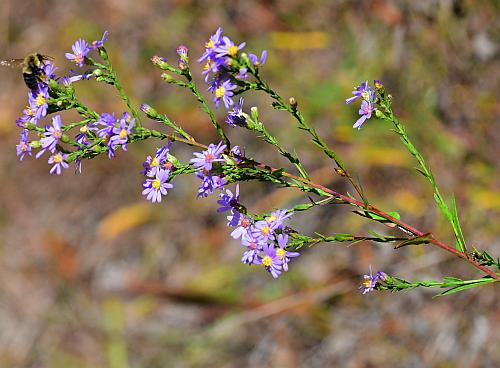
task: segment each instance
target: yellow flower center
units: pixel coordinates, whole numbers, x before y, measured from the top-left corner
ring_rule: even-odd
[[[362,96],[364,100],[369,101],[369,97],[370,97],[369,91],[366,91],[366,90],[362,92]]]
[[[56,163],[61,163],[63,160],[63,158],[61,154],[60,153],[56,153],[58,154],[53,155],[53,161]]]
[[[228,48],[228,54],[232,57],[234,57],[238,52],[238,47],[234,45]]]
[[[30,116],[34,116],[35,114],[31,109],[29,106],[27,106],[26,111],[26,115]]]
[[[53,137],[58,138],[60,138],[62,136],[62,132],[60,130],[56,130],[53,134]]]
[[[79,55],[75,55],[74,62],[77,64],[79,64],[83,63],[84,59],[84,56],[81,54],[77,54]]]
[[[81,126],[79,130],[81,133],[86,133],[88,131],[88,127],[85,125],[83,126]]]
[[[284,258],[286,253],[284,249],[280,248],[276,250],[276,253],[280,258],[282,261]]]
[[[223,97],[226,91],[226,89],[222,86],[221,86],[217,88],[215,92],[216,97],[221,98]]]
[[[119,134],[119,136],[121,139],[125,139],[127,136],[127,131],[126,129],[122,129]]]
[[[262,265],[265,267],[270,267],[272,263],[272,258],[269,256],[265,256],[262,260]]]
[[[152,159],[150,166],[153,167],[158,166],[159,162],[157,158],[156,157]]]
[[[261,230],[262,234],[267,235],[268,235],[268,234],[270,230],[271,229],[267,226],[264,226]]]
[[[28,145],[24,142],[22,142],[19,146],[21,150],[21,151],[26,152],[28,151]]]
[[[35,100],[35,102],[37,106],[41,106],[45,104],[46,103],[46,99],[40,94],[38,94]]]
[[[205,44],[205,48],[207,49],[211,49],[215,47],[215,45],[212,39],[209,39]]]
[[[265,220],[269,223],[273,223],[272,222],[276,221],[277,217],[274,215],[269,217]]]
[[[158,179],[156,179],[152,181],[152,187],[157,190],[158,189],[160,188],[161,184],[160,180]]]
[[[366,280],[362,282],[362,285],[366,288],[370,288],[372,283],[371,280],[372,279],[366,279]]]

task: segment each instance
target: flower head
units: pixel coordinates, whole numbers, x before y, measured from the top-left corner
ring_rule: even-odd
[[[217,33],[213,34],[205,44],[205,51],[202,56],[198,59],[198,62],[201,63],[209,58],[213,60],[215,59],[215,49],[221,45],[222,41],[222,31],[223,31],[221,27],[219,27],[216,32]]]
[[[233,194],[231,190],[227,189],[226,188],[226,193],[219,194],[221,199],[216,202],[221,206],[217,209],[217,212],[224,212],[229,211],[234,209],[238,206],[239,196],[239,185],[236,185],[236,187],[235,194]]]
[[[267,271],[271,273],[274,278],[278,278],[281,273],[282,267],[282,262],[279,256],[277,255],[276,250],[273,246],[266,243],[263,246],[263,255],[257,257],[254,261],[255,264],[262,264]]]
[[[287,272],[288,270],[288,264],[291,258],[297,257],[301,254],[297,252],[290,252],[285,249],[287,245],[288,241],[288,235],[286,234],[279,234],[277,238],[278,246],[280,246],[276,249],[276,253],[280,258],[282,262],[282,266],[284,271]]]
[[[43,134],[43,136],[40,140],[42,150],[36,154],[36,158],[42,156],[45,151],[48,150],[54,153],[56,150],[56,146],[63,134],[62,129],[62,124],[61,120],[60,115],[57,115],[52,118],[52,126],[46,126],[46,130]]]
[[[150,200],[154,203],[161,202],[162,194],[163,196],[167,195],[167,189],[173,188],[173,185],[167,182],[169,178],[169,171],[160,169],[156,173],[155,178],[148,178],[143,184],[144,189],[142,193],[147,198],[145,199]]]
[[[269,223],[264,220],[260,220],[262,221],[257,221],[251,228],[249,231],[256,237],[266,242],[275,239],[275,231],[276,227],[271,223]]]
[[[211,194],[212,194],[214,190],[220,188],[224,187],[227,183],[225,179],[221,176],[211,174],[205,170],[201,170],[196,173],[197,177],[202,180],[202,184],[199,186],[197,197],[206,197]]]
[[[267,58],[267,51],[265,50],[263,50],[261,54],[260,61],[259,59],[255,54],[251,53],[248,54],[249,59],[251,63],[255,66],[262,65],[264,64]]]
[[[225,162],[224,158],[219,157],[227,146],[223,145],[220,141],[218,145],[210,144],[206,150],[200,153],[196,151],[194,154],[196,157],[190,160],[193,164],[194,167],[200,170],[205,170],[208,172],[212,170],[213,163],[218,162]]]
[[[246,249],[242,257],[241,261],[246,264],[253,264],[257,259],[259,254],[263,249],[264,243],[259,239],[255,238],[252,234],[247,233],[243,235],[243,236],[241,241],[242,245],[246,247]]]
[[[293,211],[288,212],[287,208],[282,210],[278,210],[272,213],[271,214],[270,216],[266,218],[266,222],[274,229],[282,229],[284,220],[285,220],[291,217],[294,213]]]
[[[121,145],[123,150],[127,151],[126,144],[128,141],[129,135],[131,134],[133,127],[135,123],[135,118],[131,118],[129,114],[125,112],[119,122],[119,126],[114,126],[111,132],[112,134],[109,140],[108,145],[109,149],[108,156],[113,158],[116,146]]]
[[[92,42],[92,49],[97,49],[103,46],[104,43],[107,39],[109,35],[109,32],[106,30],[103,34],[102,38],[101,40],[97,40]]]
[[[159,170],[165,170],[169,171],[172,169],[172,165],[168,160],[168,153],[170,149],[172,142],[168,142],[168,146],[163,146],[157,149],[156,153],[154,157],[148,156],[143,164],[144,169],[143,174],[149,177],[154,177]]]
[[[31,147],[29,144],[28,136],[29,132],[29,130],[25,129],[23,129],[19,143],[19,144],[16,145],[16,149],[17,155],[21,161],[22,161],[25,155],[27,154],[31,156],[32,155],[31,151]]]
[[[29,108],[33,115],[37,121],[47,115],[48,105],[48,99],[50,98],[47,85],[40,84],[38,89],[29,92]]]
[[[229,221],[227,225],[230,226],[236,226],[236,229],[232,230],[231,237],[237,239],[242,237],[246,234],[251,232],[249,231],[251,227],[252,223],[252,219],[236,210],[232,210],[232,215],[227,217]]]
[[[234,90],[238,87],[228,79],[219,84],[218,84],[214,90],[215,97],[214,98],[214,103],[218,109],[221,100],[222,100],[227,110],[228,109],[235,104],[231,98],[234,94],[233,90]]]
[[[359,114],[362,115],[355,123],[352,128],[356,128],[360,129],[363,124],[366,120],[367,119],[371,118],[372,113],[375,109],[373,102],[369,102],[365,100],[363,100],[360,107]]]
[[[246,126],[246,117],[242,110],[243,102],[244,101],[242,97],[239,98],[238,104],[233,106],[233,110],[229,112],[226,122],[229,125],[233,127],[238,126],[242,126],[240,127]]]
[[[245,47],[246,43],[244,42],[239,45],[237,45],[228,37],[223,35],[222,42],[219,46],[215,48],[215,51],[216,57],[220,58],[229,57],[235,57],[241,49]]]
[[[78,39],[72,46],[72,48],[73,54],[69,53],[65,53],[65,57],[73,62],[80,67],[82,67],[84,63],[86,55],[88,54],[91,49],[85,40],[81,39]]]
[[[349,104],[353,102],[359,98],[364,98],[362,99],[368,100],[372,99],[371,94],[372,96],[374,92],[372,88],[368,85],[368,81],[365,81],[353,91],[351,92],[354,96],[347,99],[346,100],[346,104]]]
[[[364,275],[364,280],[359,287],[363,292],[363,294],[373,291],[376,285],[377,281],[383,281],[386,279],[386,275],[384,272],[380,271],[374,276],[373,277],[372,270],[371,266],[370,264],[369,271],[370,271],[369,275]]]
[[[67,159],[68,155],[60,152],[55,152],[54,154],[49,157],[48,162],[49,164],[53,165],[50,171],[50,174],[54,174],[60,175],[62,171],[62,169],[67,169],[69,166],[67,162],[65,160]]]
[[[117,122],[118,121],[114,115],[114,113],[110,114],[106,113],[101,113],[99,120],[95,123],[102,126],[102,128],[97,131],[97,135],[101,138],[105,138],[110,136],[113,134],[112,132]]]

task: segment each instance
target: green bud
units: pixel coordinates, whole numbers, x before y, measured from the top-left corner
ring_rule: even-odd
[[[376,110],[375,111],[375,116],[380,119],[385,119],[386,117],[382,111],[378,109]]]
[[[42,146],[40,141],[36,140],[37,141],[31,141],[29,144],[31,148],[41,148],[41,146]]]
[[[171,83],[176,81],[175,80],[170,74],[166,73],[162,73],[161,75],[162,79],[164,79],[167,83]]]
[[[145,104],[141,104],[140,109],[141,111],[145,113],[148,117],[153,118],[157,117],[158,115],[157,111],[149,105],[144,103]]]
[[[99,77],[103,75],[103,71],[101,69],[97,68],[98,69],[94,69],[92,72],[92,73],[95,77]]]
[[[251,107],[251,115],[252,119],[254,122],[258,122],[259,120],[259,115],[258,108],[256,106],[252,106],[254,107]]]

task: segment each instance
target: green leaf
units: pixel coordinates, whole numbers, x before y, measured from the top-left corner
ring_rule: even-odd
[[[395,246],[395,249],[398,249],[404,246],[411,245],[416,245],[425,244],[429,243],[429,240],[431,235],[432,234],[428,233],[418,237],[414,237],[407,240],[403,241]]]
[[[455,234],[457,240],[456,247],[458,251],[465,252],[466,250],[466,246],[464,237],[461,228],[458,216],[455,199],[453,195],[452,197],[451,202],[451,216],[452,224]]]
[[[455,287],[452,288],[445,291],[445,292],[435,295],[435,297],[445,296],[448,295],[464,290],[472,288],[478,286],[479,286],[483,283],[471,283],[473,284],[468,284]]]

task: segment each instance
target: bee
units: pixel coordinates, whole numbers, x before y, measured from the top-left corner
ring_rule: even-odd
[[[43,66],[45,65],[45,61],[49,60],[53,60],[53,58],[49,56],[36,53],[34,53],[27,56],[23,59],[0,60],[0,66],[15,67],[22,68],[23,78],[25,83],[29,89],[34,90],[38,90],[38,82],[44,83],[43,76]]]

